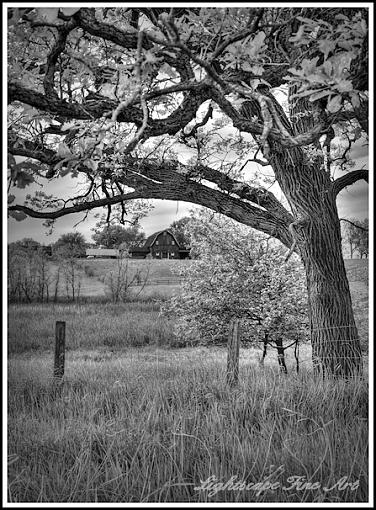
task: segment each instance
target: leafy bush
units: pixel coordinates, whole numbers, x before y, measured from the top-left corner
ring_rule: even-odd
[[[232,319],[240,319],[242,330],[242,341],[246,342],[282,345],[284,341],[289,344],[297,340],[306,340],[308,316],[307,311],[307,298],[302,268],[296,257],[285,262],[285,250],[281,247],[263,240],[261,236],[246,228],[219,217],[204,218],[195,221],[192,225],[192,245],[200,257],[195,264],[185,267],[180,273],[183,278],[182,292],[162,306],[162,312],[168,316],[176,319],[174,331],[175,345],[219,344],[227,341],[229,324]]]
[[[88,265],[84,265],[84,271],[86,276],[89,277],[93,277],[95,276],[95,272],[93,268],[92,267]]]

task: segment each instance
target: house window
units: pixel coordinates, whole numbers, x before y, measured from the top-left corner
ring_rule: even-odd
[[[157,245],[159,245],[159,241],[157,239],[156,244]]]
[[[171,242],[172,245],[175,245],[175,243],[173,239]]]
[[[156,256],[159,256],[160,254],[160,252],[156,252]]]
[[[174,257],[175,254],[172,252],[170,253],[170,257]]]

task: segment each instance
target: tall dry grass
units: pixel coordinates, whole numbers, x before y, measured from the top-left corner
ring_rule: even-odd
[[[159,303],[151,299],[145,302],[112,304],[108,303],[98,304],[52,304],[10,305],[8,309],[8,354],[14,354],[33,350],[54,349],[54,333],[56,321],[66,321],[66,346],[68,350],[101,347],[105,349],[121,349],[131,346],[138,346],[150,344],[161,345],[169,344],[172,340],[169,321],[159,315]]]
[[[175,351],[150,348],[129,349],[125,352],[68,351],[65,380],[60,392],[51,388],[52,357],[50,353],[26,354],[9,359],[9,475],[8,500],[14,502],[325,502],[366,502],[368,497],[367,474],[367,383],[361,379],[347,382],[315,380],[311,371],[304,367],[299,375],[282,376],[272,365],[261,369],[242,353],[240,384],[234,391],[225,386],[225,350],[187,349]],[[282,485],[274,490],[219,491],[215,494],[194,489],[211,475],[224,483],[234,476],[245,483],[262,482],[269,473],[281,466],[282,472],[274,478]],[[312,490],[282,489],[291,485],[287,480],[292,476],[303,476],[320,487]],[[327,492],[322,488],[334,486],[344,476],[352,483],[359,480],[359,488],[355,490],[335,488]]]

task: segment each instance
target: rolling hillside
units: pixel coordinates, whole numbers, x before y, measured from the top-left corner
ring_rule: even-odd
[[[179,284],[179,269],[195,262],[194,260],[157,260],[129,260],[129,274],[132,275],[137,271],[141,271],[142,279],[147,278],[147,286],[175,286]],[[116,273],[118,261],[114,259],[92,259],[88,260],[82,260],[80,264],[82,268],[81,272],[82,276],[81,295],[88,296],[97,296],[105,294],[105,287],[103,280],[111,271]],[[369,260],[365,259],[346,259],[345,264],[348,278],[352,292],[362,295],[362,302],[366,296],[368,301]]]

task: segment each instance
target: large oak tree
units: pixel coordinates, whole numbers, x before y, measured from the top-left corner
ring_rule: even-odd
[[[87,186],[81,195],[64,201],[41,192],[18,205],[10,195],[9,214],[19,220],[27,216],[51,220],[70,214],[106,206],[109,212],[118,206],[124,216],[128,201],[139,199],[161,199],[185,201],[208,207],[275,238],[300,256],[305,268],[309,301],[311,334],[314,362],[324,373],[345,375],[362,369],[361,354],[341,248],[341,237],[336,198],[341,189],[369,176],[365,169],[351,169],[348,161],[351,145],[367,135],[368,125],[368,9],[308,8],[92,8],[8,9],[9,30],[8,141],[10,185],[23,187],[37,179],[55,180],[71,174]],[[271,170],[285,198],[285,205],[267,188],[266,180],[246,178],[249,161]],[[237,153],[239,158],[218,163],[213,156],[219,145],[210,134],[227,122],[236,134],[224,139],[221,147]],[[190,147],[193,155],[188,162],[177,155],[177,143]],[[345,170],[334,180],[333,171]]]

